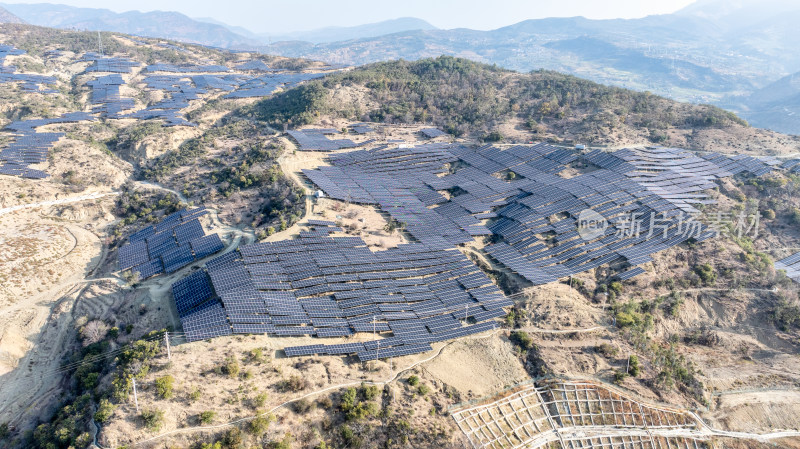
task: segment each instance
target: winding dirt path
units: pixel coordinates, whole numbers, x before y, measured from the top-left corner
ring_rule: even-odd
[[[21,210],[58,205],[93,200],[109,196],[119,195],[120,192],[116,191],[108,192],[102,192],[98,191],[98,192],[89,193],[60,199],[50,200],[14,206],[0,209],[0,215],[2,215]]]

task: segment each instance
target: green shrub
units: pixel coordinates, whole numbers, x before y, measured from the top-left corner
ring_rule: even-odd
[[[354,408],[356,404],[357,398],[357,390],[351,387],[346,390],[342,395],[340,399],[340,403],[339,407],[343,412],[347,412]]]
[[[340,433],[344,441],[347,446],[356,447],[360,447],[361,443],[359,437],[355,433],[351,427],[345,424],[340,429]]]
[[[259,408],[263,407],[266,403],[268,397],[267,393],[262,392],[254,397],[252,400],[252,405],[253,403],[254,408]]]
[[[309,387],[309,383],[307,379],[301,376],[297,375],[292,375],[289,379],[282,381],[279,386],[283,391],[294,392],[298,392],[306,389]]]
[[[430,388],[426,385],[424,384],[420,384],[417,389],[418,392],[422,397],[430,392]]]
[[[706,264],[699,265],[694,267],[694,272],[699,276],[701,281],[704,286],[712,286],[716,283],[717,275],[716,271],[714,269],[710,264],[706,263]]]
[[[228,449],[238,449],[242,446],[243,440],[240,429],[237,427],[232,427],[226,431],[221,440],[222,446]]]
[[[251,361],[258,363],[265,363],[270,359],[264,352],[263,348],[256,348],[250,351],[250,357]]]
[[[107,399],[104,398],[100,400],[97,410],[94,415],[95,421],[102,423],[106,422],[113,414],[116,406]]]
[[[533,347],[533,340],[531,336],[526,332],[520,331],[516,331],[511,333],[509,338],[511,342],[518,346],[521,350],[527,351]]]
[[[292,442],[293,440],[290,434],[286,434],[281,441],[272,441],[268,443],[265,447],[267,449],[291,449]]]
[[[318,404],[319,408],[323,408],[321,409],[327,410],[333,407],[333,402],[330,396],[323,396],[318,399]]]
[[[355,421],[357,422],[365,419],[369,417],[376,416],[379,410],[377,404],[373,402],[359,402],[349,409],[345,415],[345,419],[348,421]]]
[[[791,327],[800,325],[800,306],[791,303],[785,299],[781,299],[777,305],[770,310],[769,315],[776,326],[785,331],[789,330]]]
[[[264,435],[267,431],[270,425],[275,419],[273,415],[270,414],[266,415],[262,415],[258,416],[250,421],[247,428],[248,432],[258,437]]]
[[[796,225],[800,225],[800,209],[796,208],[792,208],[789,214],[789,218],[791,223]]]
[[[160,430],[164,423],[164,411],[157,409],[144,409],[141,413],[141,418],[143,419],[144,423],[148,430],[152,431],[156,431]]]
[[[305,414],[309,412],[314,407],[314,403],[308,400],[303,398],[296,401],[292,404],[292,408],[296,414]]]
[[[361,395],[363,399],[368,401],[374,399],[378,396],[380,392],[379,388],[375,385],[369,385],[362,383],[360,390]]]
[[[408,384],[412,386],[416,386],[419,384],[419,380],[418,376],[414,375],[411,375],[407,380]]]
[[[628,367],[628,373],[634,377],[638,377],[641,369],[639,360],[637,355],[630,355],[628,362],[629,366]]]
[[[230,354],[225,360],[223,364],[220,368],[221,373],[225,374],[231,377],[236,377],[240,371],[240,367],[238,359],[234,356]]]
[[[216,416],[216,412],[212,411],[203,411],[205,412],[201,412],[198,416],[198,419],[200,423],[205,425],[210,424],[213,422]]]
[[[608,343],[603,343],[595,347],[595,351],[603,355],[604,357],[609,358],[613,357],[617,355],[618,351],[615,347]]]
[[[156,391],[158,396],[162,399],[168,399],[173,396],[173,392],[174,378],[170,375],[165,375],[167,376],[160,377],[155,380]]]

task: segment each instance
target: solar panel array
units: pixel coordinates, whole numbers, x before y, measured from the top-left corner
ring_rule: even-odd
[[[163,120],[166,126],[197,126],[184,118],[180,111],[189,107],[190,101],[199,99],[206,91],[195,87],[192,82],[190,76],[172,75],[150,75],[143,80],[145,90],[151,91],[156,90],[163,91],[165,95],[164,99],[154,104],[126,116],[143,120],[158,119]]]
[[[800,159],[793,159],[785,161],[782,165],[781,163],[781,168],[790,172],[791,173],[800,173]]]
[[[800,282],[800,252],[789,257],[779,261],[775,262],[775,270],[785,270],[787,276],[797,282]]]
[[[159,63],[148,65],[145,69],[145,71],[150,72],[184,73],[193,73],[208,72],[212,73],[229,72],[230,70],[228,67],[220,65],[186,65],[178,66],[170,64]]]
[[[188,265],[194,261],[207,257],[224,249],[224,245],[217,234],[206,235],[204,230],[198,218],[208,213],[201,208],[181,210],[167,216],[156,225],[149,226],[129,236],[128,243],[120,247],[118,253],[118,264],[120,270],[130,270],[139,273],[139,279],[145,279],[163,273],[172,273]]]
[[[122,118],[122,112],[134,108],[135,104],[134,100],[130,98],[125,98],[120,95],[120,87],[126,83],[119,74],[113,74],[99,77],[86,83],[92,90],[91,102],[93,105],[93,113],[99,113],[107,117],[114,118]]]
[[[494,319],[505,315],[503,308],[512,304],[472,262],[454,248],[444,250],[420,244],[406,244],[394,249],[373,253],[359,237],[330,237],[322,233],[307,233],[298,239],[276,242],[264,242],[241,247],[239,251],[221,256],[207,264],[207,275],[216,295],[210,296],[200,274],[196,274],[175,284],[176,304],[185,328],[196,329],[195,318],[185,316],[185,311],[205,307],[205,302],[221,302],[232,333],[258,333],[284,336],[311,335],[322,337],[349,336],[359,332],[373,333],[377,339],[356,344],[286,348],[287,355],[330,354],[355,354],[362,360],[393,357],[427,351],[433,343],[495,328]],[[220,330],[216,327],[210,332],[193,332],[188,339],[195,340],[213,337]],[[314,229],[324,231],[335,226],[322,221],[315,221]]]
[[[181,111],[189,107],[191,101],[199,99],[215,91],[227,92],[222,98],[248,98],[269,96],[281,87],[290,88],[304,81],[323,76],[321,73],[285,73],[269,74],[257,77],[241,74],[219,73],[231,70],[222,66],[176,66],[161,64],[146,67],[148,72],[165,72],[170,74],[151,74],[142,81],[146,90],[164,92],[166,98],[146,108],[128,115],[125,117],[145,120],[160,119],[164,121],[166,126],[197,126],[185,119]],[[214,72],[214,74],[198,74],[198,72]]]
[[[57,84],[57,80],[53,77],[41,75],[16,73],[17,68],[13,66],[8,66],[4,65],[7,56],[13,56],[24,55],[25,51],[6,45],[0,44],[0,83],[20,83],[22,90],[27,92],[50,93],[56,92],[55,90],[43,88],[49,86]]]
[[[11,136],[13,140],[9,145],[0,150],[0,174],[15,176],[31,179],[43,179],[50,176],[43,171],[30,168],[29,165],[41,164],[47,161],[50,148],[63,137],[65,133],[37,133],[36,128],[52,124],[76,123],[82,121],[92,121],[97,120],[92,116],[84,112],[67,113],[57,118],[38,119],[13,122],[5,127],[12,132]]]
[[[333,151],[345,148],[353,148],[360,145],[349,139],[339,139],[333,140],[328,138],[327,135],[339,133],[335,130],[303,129],[305,130],[298,130],[288,131],[288,133],[298,144],[300,150],[307,151]]]
[[[323,77],[325,73],[273,73],[249,79],[239,84],[236,90],[225,95],[224,98],[251,98],[269,96],[280,88],[289,90],[303,82]]]
[[[135,61],[126,58],[112,57],[105,57],[96,53],[90,52],[83,55],[80,61],[92,61],[92,64],[84,71],[88,73],[95,72],[124,74],[131,73],[133,68],[138,68],[141,64]]]
[[[269,67],[264,61],[258,60],[251,60],[239,64],[235,67],[239,70],[250,71],[269,72],[277,70]]]
[[[705,191],[716,186],[713,181],[743,170],[755,174],[771,170],[780,162],[737,157],[698,157],[683,150],[664,148],[621,150],[611,153],[596,150],[585,154],[544,144],[514,146],[501,148],[490,145],[474,148],[453,144],[440,144],[408,148],[365,150],[330,154],[332,166],[303,171],[305,175],[330,197],[349,202],[378,205],[395,219],[406,224],[408,233],[418,241],[443,248],[470,242],[477,235],[495,235],[497,240],[484,248],[487,254],[534,284],[543,284],[620,260],[633,267],[649,262],[653,254],[691,239],[702,241],[715,235],[715,231],[692,219],[689,213],[696,212],[694,205],[712,203]],[[597,212],[609,222],[602,234],[586,241],[578,231],[578,216],[587,209]],[[569,178],[558,175],[570,165],[580,161],[600,168]],[[632,269],[617,275],[627,280],[642,273],[641,269]],[[514,181],[501,180],[505,172],[515,173]],[[449,191],[449,199],[442,196],[443,191]]]
[[[492,234],[480,220],[493,216],[491,208],[503,204],[505,198],[520,194],[516,188],[488,174],[476,170],[440,177],[435,174],[447,172],[442,167],[459,159],[452,152],[460,152],[461,146],[447,144],[428,144],[410,148],[384,148],[367,151],[362,150],[330,155],[333,166],[302,172],[330,197],[349,202],[377,205],[399,222],[405,224],[407,232],[422,243],[439,247],[446,247],[471,242],[476,235],[487,235]],[[439,191],[453,188],[460,184],[462,193],[448,201]]]
[[[433,138],[439,137],[448,134],[443,131],[437,128],[424,128],[426,129],[421,129],[420,132],[425,136],[432,139]]]
[[[351,126],[351,129],[358,134],[367,134],[371,132],[374,132],[374,128],[370,124],[366,123],[358,123]]]
[[[455,144],[429,144],[410,148],[380,148],[329,154],[331,165],[302,172],[331,198],[362,204],[375,204],[405,226],[413,242],[386,251],[372,252],[358,237],[330,237],[340,229],[327,220],[312,220],[296,240],[252,244],[208,262],[206,271],[213,294],[204,286],[193,288],[197,297],[176,296],[181,311],[189,304],[199,310],[210,308],[215,312],[181,317],[193,341],[229,333],[254,333],[288,336],[346,337],[356,333],[374,333],[374,340],[333,345],[318,344],[285,348],[288,356],[354,354],[363,361],[428,351],[431,343],[491,329],[511,303],[484,274],[455,247],[483,234],[494,236],[483,252],[534,284],[542,284],[618,261],[626,268],[613,276],[623,281],[645,273],[642,264],[652,261],[651,255],[691,239],[702,241],[715,235],[706,225],[690,220],[685,209],[707,200],[704,191],[712,186],[715,179],[731,175],[728,166],[675,149],[625,150],[609,153],[595,151],[585,154],[544,144],[503,147],[488,145],[476,148]],[[581,234],[578,219],[587,208],[607,219],[607,226],[594,234]],[[561,176],[566,167],[592,166],[578,175]],[[337,130],[317,130],[303,134],[335,134]],[[767,167],[778,167],[779,161],[757,161]],[[760,171],[752,161],[746,164],[748,170]],[[742,158],[728,158],[741,165]]]

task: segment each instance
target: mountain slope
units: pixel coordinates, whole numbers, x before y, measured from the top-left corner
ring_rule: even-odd
[[[614,144],[624,141],[688,144],[680,137],[707,130],[724,130],[734,136],[736,131],[746,129],[748,124],[733,114],[713,106],[678,103],[652,94],[605,86],[568,75],[549,71],[521,74],[460,58],[440,57],[412,62],[400,61],[377,63],[336,74],[258,103],[249,112],[253,116],[275,126],[288,122],[296,126],[304,125],[324,115],[389,123],[428,123],[442,128],[456,136],[497,139],[503,135],[515,135],[519,139],[552,139],[601,144]],[[341,98],[358,99],[347,102]]]
[[[755,92],[742,100],[741,113],[746,118],[755,126],[771,129],[779,129],[784,132],[800,135],[800,125],[798,121],[800,114],[800,73],[795,73],[779,80]]]
[[[122,32],[127,34],[170,39],[219,47],[253,46],[258,43],[232,32],[223,26],[197,21],[177,12],[149,12],[145,13],[134,11],[119,13],[104,9],[84,8],[42,3],[43,4],[2,4],[6,9],[31,24],[48,27]]]
[[[0,23],[19,23],[17,24],[25,23],[23,20],[11,13],[3,7],[0,7]]]

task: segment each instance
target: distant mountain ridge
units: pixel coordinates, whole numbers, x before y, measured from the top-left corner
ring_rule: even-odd
[[[259,46],[258,42],[235,33],[223,26],[194,20],[180,13],[156,11],[143,13],[138,11],[118,13],[106,9],[80,8],[64,5],[41,3],[37,4],[0,4],[4,8],[30,24],[54,28],[111,31],[143,36],[170,39],[218,47],[230,48],[249,46]]]
[[[305,41],[313,43],[326,43],[374,37],[409,31],[428,30],[438,29],[426,21],[417,18],[407,17],[351,27],[327,27],[315,30],[291,33],[272,38],[273,41],[282,40],[294,40]]]
[[[0,23],[14,23],[21,24],[26,22],[4,8],[0,6]]]
[[[267,47],[264,51],[285,56],[314,59],[336,64],[358,65],[395,59],[414,60],[442,55],[462,57],[524,72],[540,69],[556,70],[598,82],[641,91],[647,90],[676,100],[713,104],[728,107],[758,125],[782,132],[799,132],[800,115],[773,108],[765,117],[761,108],[748,106],[749,95],[788,74],[800,71],[800,55],[795,46],[800,40],[800,5],[795,1],[769,0],[758,2],[750,0],[702,0],[676,13],[633,19],[594,20],[581,17],[532,19],[490,31],[480,31],[465,29],[408,31],[385,36],[330,43],[277,42]],[[774,118],[785,113],[780,121]]]
[[[415,60],[443,55],[456,56],[524,72],[545,69],[568,73],[597,82],[642,91],[650,91],[676,100],[713,104],[729,108],[755,124],[784,132],[800,131],[800,116],[780,107],[782,99],[775,100],[767,113],[755,92],[789,74],[800,72],[800,54],[795,47],[800,38],[800,4],[792,0],[701,0],[675,13],[632,19],[594,20],[581,17],[533,19],[489,31],[462,29],[441,30],[420,19],[404,18],[354,27],[331,27],[279,36],[254,33],[241,27],[230,26],[212,18],[192,19],[179,13],[159,12],[130,12],[118,14],[108,10],[80,8],[49,4],[27,5],[4,5],[10,12],[32,24],[51,27],[108,30],[153,37],[159,37],[232,49],[253,50],[290,57],[312,59],[340,65],[357,65],[395,59]]]

